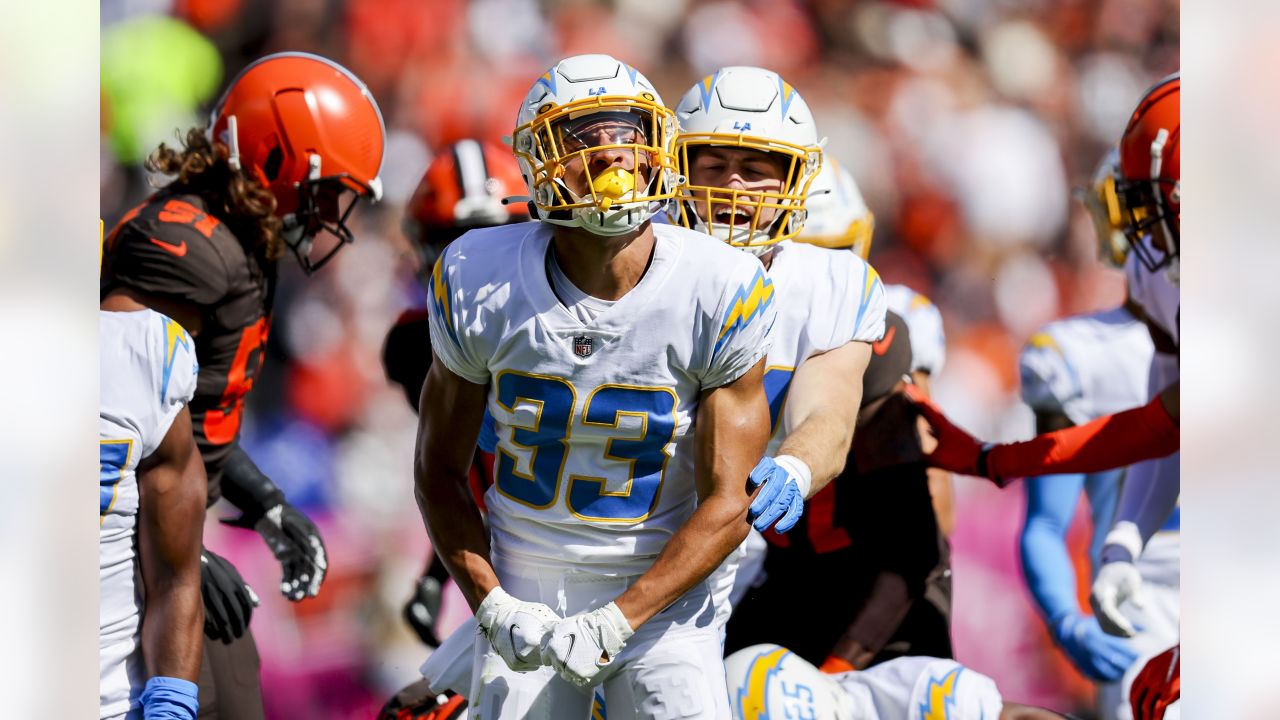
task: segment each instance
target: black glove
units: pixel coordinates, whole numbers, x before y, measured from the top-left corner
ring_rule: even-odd
[[[406,621],[424,643],[433,647],[439,645],[439,640],[434,631],[434,624],[438,619],[441,602],[442,590],[440,581],[429,575],[425,575],[416,582],[414,593],[403,608],[403,614]]]
[[[206,549],[201,554],[201,592],[205,609],[204,632],[208,638],[227,644],[242,636],[248,628],[253,610],[259,603],[259,598],[229,561]]]
[[[327,570],[327,558],[325,546],[318,530],[306,515],[285,501],[269,509],[252,526],[264,539],[282,567],[281,593],[289,600],[296,601],[317,595]],[[247,527],[243,514],[240,518],[221,520],[225,524],[236,527]]]
[[[316,597],[327,570],[327,555],[318,529],[306,516],[288,503],[283,493],[256,465],[238,445],[228,456],[223,469],[222,486],[224,497],[243,513],[239,518],[221,520],[226,525],[257,530],[282,566],[281,592],[288,600],[299,601],[306,597]]]
[[[439,696],[431,692],[424,679],[419,679],[404,688],[385,704],[377,716],[377,720],[453,720],[465,716],[467,707],[465,698],[447,690]]]

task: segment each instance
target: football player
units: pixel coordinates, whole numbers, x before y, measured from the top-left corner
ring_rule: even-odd
[[[866,205],[855,179],[844,165],[827,154],[822,169],[813,183],[808,200],[808,219],[797,241],[835,249],[847,249],[868,261],[874,233],[874,215]],[[888,310],[903,319],[909,329],[911,357],[910,374],[915,385],[927,396],[931,378],[940,373],[945,361],[946,345],[941,313],[928,297],[905,285],[888,283],[885,289]],[[950,472],[937,468],[928,468],[930,495],[943,536],[950,536],[954,526],[954,491]]]
[[[258,531],[282,566],[281,593],[294,602],[318,593],[328,563],[318,530],[257,467],[237,444],[243,408],[263,361],[276,285],[276,260],[290,250],[309,274],[325,264],[354,237],[345,223],[360,200],[378,200],[385,133],[377,104],[357,77],[330,60],[306,53],[281,53],[254,61],[235,78],[215,107],[207,128],[191,129],[180,150],[162,145],[148,162],[151,170],[171,176],[173,181],[126,214],[108,238],[101,287],[104,310],[129,311],[150,307],[173,317],[191,332],[202,372],[190,408],[194,433],[209,479],[209,504],[223,496],[243,514],[230,524]],[[208,562],[203,573],[207,636],[220,642],[204,644],[201,684],[206,711],[241,720],[263,717],[257,652],[248,629],[252,595],[228,562]]]
[[[706,577],[747,535],[748,476],[768,443],[768,408],[761,378],[776,306],[774,286],[757,259],[688,229],[649,222],[676,193],[675,119],[643,74],[608,55],[582,55],[561,60],[538,78],[521,104],[512,144],[540,222],[471,231],[448,247],[433,270],[430,327],[434,357],[423,390],[415,470],[417,498],[434,546],[475,612],[480,629],[470,701],[482,717],[588,718],[595,685],[603,685],[610,717],[725,717],[728,713],[720,640]],[[486,409],[493,415],[497,442],[494,484],[486,494],[488,531],[470,495],[467,478]]]
[[[1138,561],[1143,576],[1153,581],[1152,600],[1145,609],[1127,605],[1124,613],[1143,629],[1140,636],[1129,641],[1104,633],[1098,618],[1081,611],[1077,601],[1076,577],[1066,549],[1066,534],[1082,491],[1088,496],[1095,531],[1090,556],[1097,568],[1106,529],[1110,527],[1120,491],[1122,471],[1057,475],[1027,479],[1027,517],[1021,539],[1022,560],[1028,585],[1054,639],[1082,673],[1103,683],[1099,689],[1099,712],[1106,718],[1126,716],[1125,688],[1138,668],[1133,664],[1140,655],[1161,651],[1177,639],[1178,597],[1178,519],[1176,513]],[[1148,401],[1148,375],[1168,366],[1176,369],[1177,357],[1161,352],[1169,341],[1156,327],[1148,330],[1134,301],[1128,298],[1122,307],[1056,321],[1032,336],[1020,359],[1023,401],[1035,412],[1038,433],[1071,426]],[[1102,262],[1117,268],[1128,267],[1128,244],[1123,235],[1114,189],[1119,157],[1114,151],[1102,160],[1086,202],[1098,228]],[[1148,466],[1177,474],[1178,454],[1128,468],[1129,477],[1140,475]]]
[[[1179,75],[1163,79],[1145,94],[1132,115],[1120,143],[1121,180],[1116,191],[1125,216],[1125,233],[1148,282],[1136,283],[1130,278],[1130,294],[1146,316],[1177,344],[1179,333],[1178,263],[1180,236],[1180,154]],[[1120,467],[1146,459],[1165,457],[1179,450],[1179,382],[1175,380],[1146,405],[1099,418],[1085,424],[1047,433],[1021,443],[983,444],[958,427],[918,392],[911,392],[939,443],[929,457],[932,464],[954,471],[991,479],[1001,486],[1018,477],[1064,472],[1092,472]],[[1157,493],[1136,534],[1116,544],[1132,559],[1141,548],[1143,534],[1159,529],[1176,503],[1177,494],[1163,483],[1143,489]]]
[[[862,394],[863,375],[872,352],[870,344],[883,338],[885,309],[883,286],[874,270],[857,255],[792,242],[805,223],[805,198],[822,161],[821,145],[810,110],[800,94],[773,71],[750,67],[725,67],[704,78],[687,91],[675,109],[681,128],[676,144],[679,171],[687,178],[676,213],[682,223],[759,257],[772,280],[780,308],[763,378],[770,405],[771,437],[767,454],[751,473],[750,484],[763,487],[748,511],[757,532],[776,524],[778,532],[786,532],[800,520],[806,499],[819,493],[844,467]],[[745,543],[713,577],[721,624],[728,619],[738,560],[747,552]]]
[[[419,276],[429,293],[431,269],[444,248],[457,237],[471,229],[529,220],[527,204],[502,202],[523,191],[523,181],[514,158],[508,149],[484,141],[465,139],[444,147],[426,170],[409,203],[403,229],[414,250]],[[422,389],[432,357],[426,307],[405,310],[388,333],[383,349],[384,366],[389,380],[401,386],[416,414]],[[425,644],[439,645],[434,625],[438,616],[442,590],[449,574],[443,564],[430,560],[404,609],[404,618]],[[492,420],[487,417],[480,448],[470,473],[479,503],[492,480],[493,451]]]
[[[910,413],[895,392],[910,369],[923,366],[914,359],[915,329],[891,309],[886,314],[884,337],[873,344],[871,358],[862,379],[863,392],[853,442],[839,477],[811,499],[809,512],[789,535],[766,532],[771,547],[764,561],[764,577],[742,602],[729,626],[727,645],[730,650],[769,640],[780,641],[812,662],[847,669],[862,667],[903,654],[951,655],[949,549],[940,529]],[[825,162],[808,195],[808,217],[799,239],[839,250],[840,257],[864,257],[869,249],[873,222],[850,175],[833,162]],[[846,588],[840,600],[816,614],[778,613],[778,608],[792,601],[797,587],[810,585],[814,577],[840,577]],[[940,335],[940,322],[921,327],[933,337]],[[942,348],[929,347],[935,358]]]
[[[1004,701],[992,679],[949,659],[917,656],[900,658],[863,671],[823,672],[781,645],[761,644],[737,651],[726,659],[733,720],[773,717],[821,718],[825,720],[930,720],[934,718],[1021,720],[1048,720],[1064,718],[1055,712]]]
[[[100,717],[194,720],[199,707],[196,683],[201,653],[200,541],[207,488],[204,470],[193,438],[188,405],[196,389],[198,368],[192,339],[174,320],[147,309],[139,312],[100,312]]]

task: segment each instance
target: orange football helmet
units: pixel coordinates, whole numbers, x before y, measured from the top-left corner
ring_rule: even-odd
[[[277,200],[276,212],[284,222],[284,238],[308,274],[324,265],[342,246],[354,239],[345,222],[362,197],[376,203],[382,196],[380,175],[385,145],[385,129],[380,109],[365,85],[352,72],[332,61],[310,53],[288,52],[264,56],[241,71],[215,106],[209,122],[211,137],[229,147],[231,167],[247,174],[269,189]],[[338,241],[312,260],[313,241],[322,230],[332,234]]]
[[[464,139],[446,147],[438,153],[424,174],[408,205],[404,230],[418,254],[423,272],[430,272],[438,255],[448,243],[472,229],[530,220],[528,204],[523,200],[505,204],[504,199],[525,193],[525,184],[514,155],[509,149],[492,143],[473,139]]]
[[[1133,113],[1119,145],[1121,179],[1115,185],[1126,218],[1124,231],[1132,251],[1150,271],[1172,265],[1175,270],[1179,253],[1180,213],[1180,73],[1175,73],[1163,79],[1146,93]],[[1141,242],[1145,234],[1151,234],[1153,243]],[[1158,258],[1152,250],[1152,245],[1164,255]]]

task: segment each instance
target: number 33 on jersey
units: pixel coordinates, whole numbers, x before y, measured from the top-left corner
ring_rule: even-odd
[[[692,426],[701,392],[735,381],[765,355],[775,314],[774,287],[757,259],[699,233],[668,225],[654,225],[656,244],[652,262],[638,285],[593,321],[585,324],[564,308],[555,295],[545,272],[552,232],[543,224],[525,224],[473,231],[449,247],[432,273],[430,322],[433,349],[451,371],[470,382],[489,385],[488,411],[494,416],[498,440],[494,485],[486,495],[495,554],[545,566],[587,565],[618,572],[643,571],[696,507]]]

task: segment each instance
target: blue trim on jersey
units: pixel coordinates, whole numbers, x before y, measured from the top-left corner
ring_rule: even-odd
[[[1169,531],[1172,532],[1180,532],[1180,506],[1175,508],[1169,517],[1161,527],[1159,531],[1163,532]]]
[[[862,320],[869,304],[871,298],[874,294],[874,288],[877,286],[884,287],[877,273],[872,278],[871,275],[874,271],[871,266],[864,263],[864,280],[865,288],[855,320],[854,331],[856,334],[861,327]]]
[[[491,454],[496,452],[497,442],[496,425],[496,421],[487,407],[484,414],[480,431],[477,442],[477,446],[480,450]]]

